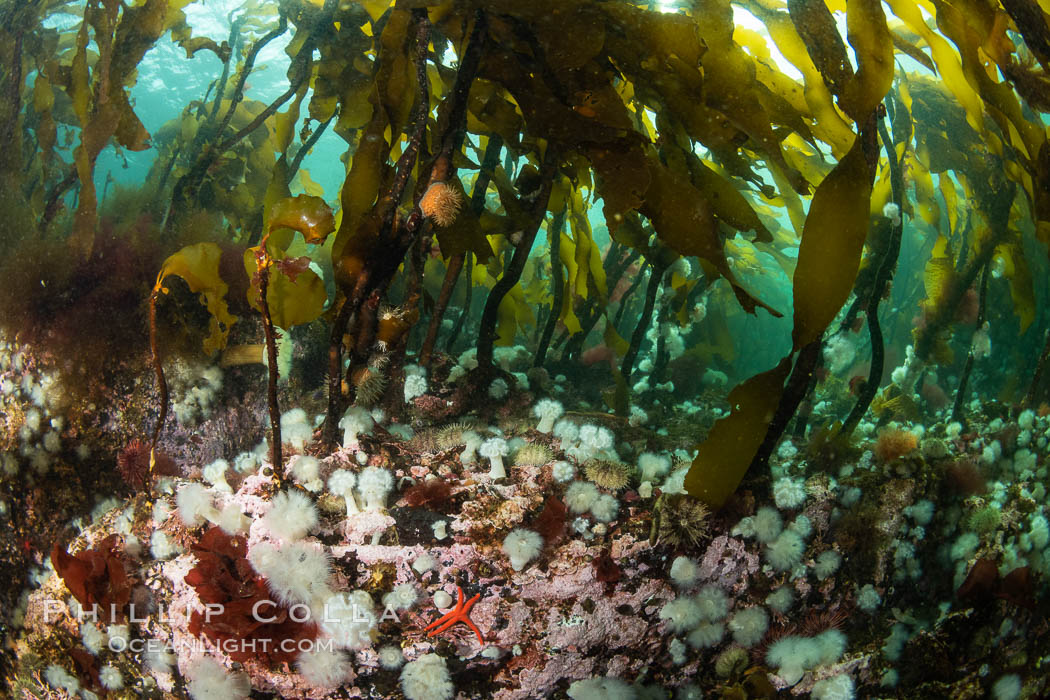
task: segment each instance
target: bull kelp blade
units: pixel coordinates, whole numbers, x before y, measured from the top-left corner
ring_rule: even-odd
[[[783,386],[792,366],[790,356],[783,359],[775,368],[754,376],[732,390],[727,398],[733,412],[715,424],[705,442],[701,444],[685,480],[686,491],[714,508],[721,507],[736,490],[764,439],[783,392]]]

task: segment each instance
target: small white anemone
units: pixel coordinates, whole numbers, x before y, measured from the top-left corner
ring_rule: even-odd
[[[497,400],[505,398],[508,392],[508,386],[506,381],[501,378],[496,378],[490,385],[488,391],[489,397]]]
[[[483,442],[478,449],[478,453],[482,456],[490,460],[491,468],[488,476],[493,479],[505,478],[507,476],[505,467],[503,461],[503,457],[509,453],[509,445],[505,439],[497,437],[493,437]]]
[[[225,459],[217,459],[204,467],[203,472],[203,478],[216,489],[227,493],[231,493],[232,489],[226,480],[226,473],[229,469],[230,465]]]
[[[642,481],[647,481],[654,482],[659,478],[669,473],[672,465],[671,459],[667,456],[649,452],[640,454],[638,463],[639,477]]]
[[[367,409],[357,406],[351,406],[344,414],[339,423],[339,428],[343,429],[343,447],[349,449],[357,449],[359,445],[359,436],[363,433],[371,433],[375,422],[371,414]]]
[[[313,436],[313,425],[302,408],[295,408],[284,413],[280,419],[282,442],[289,445],[301,451]]]
[[[330,492],[336,496],[342,496],[345,500],[347,517],[357,514],[359,510],[353,491],[357,481],[356,476],[353,472],[343,469],[338,469],[331,474],[328,481],[328,487]]]
[[[551,399],[543,399],[538,402],[533,410],[533,414],[540,419],[537,430],[542,433],[551,433],[553,429],[555,421],[561,417],[564,413],[564,408],[561,402]]]
[[[212,493],[199,482],[189,482],[180,487],[176,495],[176,500],[179,516],[185,526],[192,528],[198,527],[204,521],[215,522],[218,518],[218,513],[212,502]]]
[[[280,539],[288,541],[301,540],[318,522],[318,515],[317,510],[312,501],[302,492],[291,490],[279,492],[273,499],[270,508],[261,519],[264,526]]]
[[[365,510],[375,511],[385,508],[387,496],[392,489],[394,484],[393,476],[389,470],[381,467],[370,467],[363,470],[358,479],[358,490],[364,501]]]
[[[290,465],[290,473],[294,480],[301,485],[308,491],[315,493],[321,490],[323,483],[319,477],[321,463],[316,457],[305,455],[298,455]]]
[[[537,532],[523,528],[517,528],[507,535],[503,542],[502,549],[507,556],[513,569],[520,572],[527,563],[538,556],[543,546],[543,539]]]
[[[469,430],[463,432],[461,438],[465,446],[464,450],[460,455],[460,461],[462,465],[467,466],[476,462],[477,457],[476,453],[478,449],[484,441],[480,435],[473,431]]]
[[[410,374],[405,377],[403,392],[405,403],[409,403],[416,398],[425,395],[428,389],[428,384],[425,376],[418,374]]]
[[[414,606],[418,599],[418,593],[414,585],[410,583],[405,583],[397,586],[392,590],[383,596],[383,605],[395,610],[406,610]]]

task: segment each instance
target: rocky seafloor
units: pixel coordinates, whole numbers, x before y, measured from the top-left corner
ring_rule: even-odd
[[[965,426],[945,419],[862,424],[851,447],[833,452],[817,439],[782,441],[766,472],[750,474],[730,504],[714,515],[682,491],[695,440],[726,408],[716,390],[693,402],[652,393],[628,419],[612,416],[584,395],[585,380],[527,370],[526,354],[504,349],[499,379],[472,384],[472,356],[439,359],[430,370],[392,367],[377,405],[347,409],[340,446],[321,446],[318,400],[284,400],[285,476],[277,484],[264,439],[263,404],[239,370],[185,366],[174,383],[175,416],[158,447],[167,457],[150,488],[131,488],[150,459],[141,428],[155,412],[151,394],[126,377],[89,403],[64,393],[57,364],[6,341],[0,366],[3,420],[4,610],[4,671],[11,697],[253,697],[526,698],[801,697],[1030,698],[1047,694],[1047,575],[1050,571],[1046,481],[1049,412],[974,401]],[[476,631],[463,622],[434,633],[433,623],[454,608],[461,593]]]

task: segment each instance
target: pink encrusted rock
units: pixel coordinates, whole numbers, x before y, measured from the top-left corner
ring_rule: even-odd
[[[581,577],[574,580],[578,583],[576,600],[565,616],[554,606],[555,600],[540,600],[546,604],[538,607],[546,608],[544,644],[553,649],[573,648],[583,651],[600,646],[604,648],[632,647],[640,644],[643,638],[651,636],[654,646],[659,643],[659,633],[651,620],[647,620],[642,611],[648,598],[662,594],[668,597],[671,593],[664,582],[649,580],[632,592],[618,590],[606,598],[596,591],[593,581]],[[591,600],[592,612],[587,612],[585,600]],[[561,584],[563,591],[567,582]]]
[[[515,466],[513,475],[515,483],[520,490],[532,490],[540,488],[538,481],[544,473],[543,469],[543,465],[537,466]]]
[[[596,549],[588,547],[586,543],[581,540],[573,539],[559,547],[548,562],[548,570],[554,575],[571,573],[588,566],[587,557],[589,553],[598,551]]]
[[[185,582],[185,576],[195,565],[195,557],[191,554],[184,554],[172,560],[165,562],[162,568],[162,572],[171,588],[165,603],[165,615],[151,622],[150,629],[153,639],[162,644],[167,644],[176,657],[176,666],[183,675],[194,662],[205,655],[211,655],[221,662],[224,658],[218,652],[206,653],[211,648],[207,640],[200,640],[189,633],[189,622],[193,611],[204,609],[194,589]],[[158,684],[164,684],[171,681],[162,674],[158,674]]]
[[[548,661],[540,668],[523,668],[518,677],[521,688],[500,690],[493,696],[495,700],[527,700],[551,695],[561,679],[581,680],[594,676],[595,660],[573,652],[564,652],[557,655],[550,656]]]
[[[465,504],[461,512],[451,523],[451,531],[456,532],[485,531],[501,531],[520,526],[528,515],[531,509],[535,509],[542,500],[539,495],[531,497],[518,494],[514,486],[494,484],[488,487],[494,491],[500,499],[499,504],[494,514],[488,515],[489,510],[480,499]]]
[[[363,544],[370,541],[375,537],[380,535],[388,529],[394,526],[396,522],[390,515],[379,511],[366,511],[351,516],[344,521],[343,528],[343,534],[345,541],[349,544]]]
[[[617,655],[609,659],[606,670],[606,675],[612,677],[620,677],[629,672],[632,667],[631,661],[628,656],[621,655]]]
[[[352,554],[362,565],[369,567],[381,563],[394,565],[396,573],[395,585],[403,583],[417,583],[416,574],[411,570],[411,564],[426,551],[436,558],[436,553],[421,546],[405,547],[378,545],[350,546],[339,545],[330,548],[333,559],[338,560]],[[367,575],[360,581],[351,581],[355,585],[363,584]]]
[[[263,475],[259,472],[250,474],[243,479],[238,489],[233,495],[232,499],[242,510],[246,514],[255,518],[261,516],[269,507],[270,499],[268,495],[272,488],[273,482],[272,478]]]
[[[450,464],[442,463],[436,466],[436,472],[439,477],[448,480],[454,480],[459,478],[458,473],[451,468]]]
[[[533,613],[529,606],[522,602],[512,603],[503,613],[506,623],[504,629],[499,632],[494,641],[503,647],[509,648],[528,636]]]
[[[423,583],[423,587],[430,594],[437,591],[438,587],[446,588],[445,584],[455,579],[456,575],[473,567],[481,558],[473,546],[456,544],[448,547],[425,547],[418,545],[407,547],[380,545],[347,546],[341,545],[330,548],[331,556],[337,560],[352,554],[363,568],[371,567],[380,564],[391,564],[395,566],[396,576],[394,584],[407,583]],[[412,563],[424,553],[434,558],[438,563],[438,571],[419,577],[411,568]],[[356,585],[363,585],[368,579],[367,571],[359,580],[352,582]],[[448,592],[454,595],[455,591],[453,587]],[[479,584],[484,585],[483,579]]]
[[[749,551],[745,542],[725,535],[714,539],[708,547],[700,564],[700,579],[710,580],[725,589],[740,590],[746,589],[748,578],[759,571],[760,561],[757,553]]]

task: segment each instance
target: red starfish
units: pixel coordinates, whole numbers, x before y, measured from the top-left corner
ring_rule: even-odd
[[[425,631],[430,630],[427,636],[430,637],[442,633],[456,624],[461,622],[469,627],[476,635],[480,644],[484,646],[484,641],[481,633],[477,626],[470,620],[469,614],[472,607],[481,597],[480,593],[464,603],[464,595],[462,589],[457,585],[458,601],[453,609],[426,627]]]

